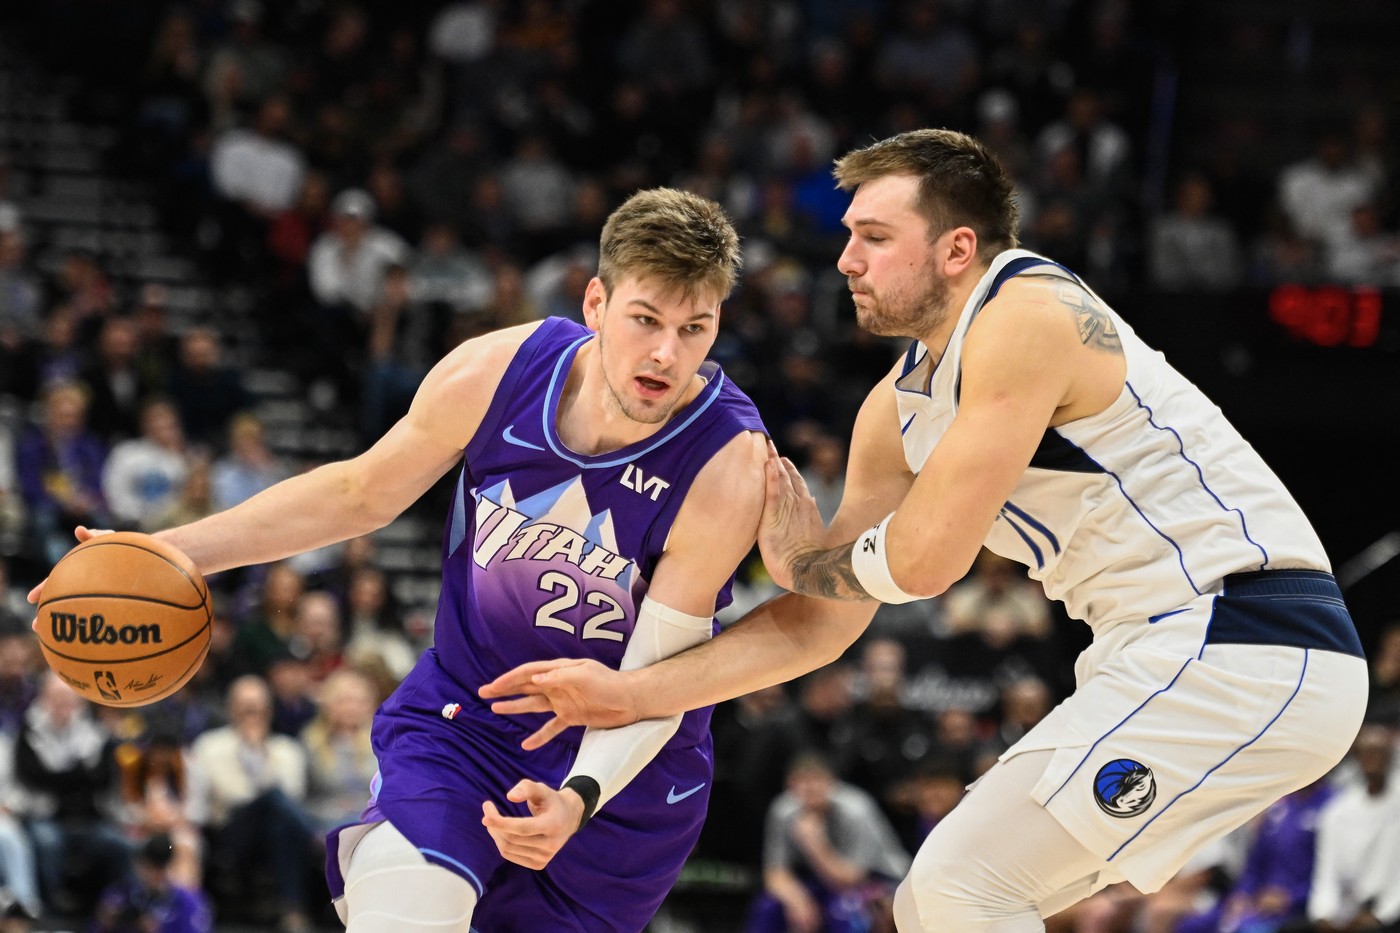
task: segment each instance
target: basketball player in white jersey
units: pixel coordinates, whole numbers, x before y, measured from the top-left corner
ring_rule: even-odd
[[[901,362],[870,394],[857,419],[842,505],[827,529],[792,464],[771,454],[760,546],[772,577],[788,590],[706,645],[645,669],[620,674],[584,660],[529,664],[487,686],[499,712],[552,710],[557,717],[526,743],[538,746],[568,724],[615,725],[711,703],[798,675],[837,657],[868,623],[877,605],[937,596],[966,573],[981,546],[1018,561],[1095,634],[1076,666],[1077,691],[1005,754],[926,840],[895,900],[899,931],[1041,931],[1042,918],[1124,878],[1146,893],[1158,889],[1201,847],[1328,771],[1345,754],[1365,712],[1366,670],[1357,636],[1316,534],[1279,480],[1209,401],[1068,269],[1018,248],[1012,182],[981,143],[957,132],[925,129],[889,138],[838,160],[836,181],[855,195],[844,219],[851,237],[837,265],[848,279],[860,325],[874,333],[913,338]]]

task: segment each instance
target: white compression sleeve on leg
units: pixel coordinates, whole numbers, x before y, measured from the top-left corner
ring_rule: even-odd
[[[664,719],[646,720],[613,729],[588,729],[582,740],[578,756],[564,783],[570,778],[584,776],[596,780],[601,791],[597,806],[601,807],[626,786],[675,734],[683,717],[679,714]],[[632,635],[620,665],[621,670],[637,669],[709,640],[713,631],[713,618],[689,615],[661,604],[647,596],[640,606]]]
[[[371,829],[361,840],[350,857],[345,883],[346,933],[468,933],[477,898],[476,889],[466,879],[439,865],[429,862],[391,823],[383,822]]]

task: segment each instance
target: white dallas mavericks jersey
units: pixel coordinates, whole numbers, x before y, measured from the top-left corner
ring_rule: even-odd
[[[989,550],[1026,565],[1051,598],[1064,601],[1070,615],[1093,627],[1096,639],[1121,622],[1152,620],[1218,588],[1225,575],[1248,571],[1290,569],[1331,570],[1319,538],[1281,482],[1206,396],[1135,335],[1131,328],[1100,300],[1119,332],[1127,364],[1126,383],[1118,399],[1101,413],[1048,430],[1028,469],[1001,511],[984,543]],[[1024,272],[1079,280],[1066,269],[1025,250],[1000,253],[974,290],[960,316],[942,359],[932,363],[927,348],[915,342],[906,355],[896,392],[906,460],[917,474],[957,412],[962,347],[969,325],[1006,279]]]

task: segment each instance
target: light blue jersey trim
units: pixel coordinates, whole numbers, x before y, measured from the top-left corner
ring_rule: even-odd
[[[425,856],[448,863],[456,868],[473,886],[476,890],[479,898],[484,895],[484,887],[475,873],[462,863],[448,855],[437,850],[419,847],[418,851]]]
[[[455,494],[447,557],[451,557],[465,539],[467,534],[467,514],[465,500],[466,493],[465,484],[466,465],[465,461],[459,473]]]

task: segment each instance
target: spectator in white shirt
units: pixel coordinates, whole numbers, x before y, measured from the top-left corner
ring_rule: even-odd
[[[1353,285],[1388,287],[1400,285],[1400,237],[1382,229],[1379,212],[1373,204],[1365,203],[1354,207],[1347,233],[1331,243],[1328,252],[1328,271],[1333,281]]]
[[[411,249],[399,235],[373,224],[375,205],[371,196],[364,190],[351,188],[338,193],[331,205],[332,225],[313,242],[307,266],[313,295],[322,307],[349,306],[364,316],[372,311],[379,299],[386,270],[392,266],[408,266]]]
[[[264,100],[259,108],[252,128],[233,128],[225,131],[215,141],[209,158],[215,190],[225,199],[238,202],[254,215],[266,217],[291,207],[299,196],[306,164],[299,150],[283,138],[291,115],[290,103],[284,96],[276,95]]]
[[[35,338],[39,334],[42,306],[42,293],[39,281],[27,261],[27,246],[19,212],[11,203],[0,201],[0,348],[10,351],[18,350],[22,344]]]
[[[373,223],[376,207],[373,197],[360,188],[343,189],[332,201],[330,225],[311,245],[307,267],[311,290],[316,302],[314,313],[315,346],[307,363],[316,382],[329,385],[340,399],[357,399],[361,390],[358,362],[363,358],[366,336],[371,327],[375,308],[382,302],[390,270],[408,266],[411,248],[400,236]]]
[[[526,135],[520,141],[513,156],[502,170],[501,177],[507,205],[524,230],[530,234],[544,234],[564,228],[569,218],[574,180],[567,166],[554,155],[547,139],[541,135]]]
[[[156,521],[176,503],[190,466],[179,415],[173,404],[163,399],[154,399],[143,404],[141,414],[141,437],[118,442],[106,462],[102,478],[103,492],[115,519],[124,525],[145,530],[153,529]]]
[[[1396,744],[1396,731],[1388,725],[1373,723],[1363,727],[1355,741],[1352,751],[1362,779],[1344,789],[1326,805],[1319,816],[1316,858],[1307,912],[1319,933],[1379,928],[1400,920],[1400,818],[1400,783],[1395,780],[1391,770]]]
[[[1063,117],[1045,127],[1037,138],[1035,146],[1036,159],[1043,166],[1049,165],[1056,153],[1068,148],[1075,148],[1082,155],[1081,164],[1085,179],[1091,188],[1098,191],[1112,190],[1124,181],[1122,177],[1128,170],[1131,145],[1128,134],[1105,115],[1105,105],[1102,95],[1089,87],[1076,90],[1068,103]]]
[[[1294,228],[1305,236],[1328,245],[1348,235],[1352,212],[1357,206],[1374,200],[1374,177],[1351,163],[1344,138],[1330,132],[1319,139],[1314,156],[1286,167],[1279,177],[1279,201]]]
[[[824,521],[830,522],[834,516],[841,499],[844,488],[846,453],[844,443],[836,437],[822,433],[815,436],[809,446],[809,457],[807,465],[802,469],[802,475]]]
[[[303,804],[307,795],[308,763],[306,750],[296,739],[272,733],[273,701],[267,683],[256,675],[246,675],[233,681],[226,694],[229,725],[207,731],[193,742],[190,758],[195,787],[191,795],[191,819],[208,829],[212,838],[208,862],[211,871],[234,871],[259,863],[270,867],[280,900],[280,929],[289,933],[311,933],[307,869],[314,852],[313,830]]]

